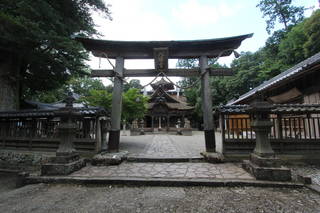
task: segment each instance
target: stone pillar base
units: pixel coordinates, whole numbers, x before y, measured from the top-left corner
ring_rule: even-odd
[[[291,181],[291,170],[285,167],[281,166],[281,162],[279,158],[273,157],[261,157],[255,154],[251,154],[250,159],[251,160],[244,160],[242,165],[243,169],[244,169],[254,176],[257,180],[282,181]]]
[[[190,128],[183,128],[181,131],[182,135],[187,136],[192,136],[192,129]]]
[[[125,151],[121,152],[113,153],[105,152],[95,155],[92,159],[91,164],[95,166],[102,166],[117,165],[121,164],[123,160],[125,160],[128,153],[127,151]]]
[[[204,156],[205,160],[210,163],[223,163],[224,159],[224,158],[223,154],[215,152],[201,152],[203,153],[199,153],[203,156]]]
[[[80,159],[79,155],[75,154],[76,155],[64,156],[59,156],[51,158],[50,159],[48,163],[42,165],[41,168],[41,175],[67,175],[79,170],[85,166],[86,166],[85,160],[81,159]]]

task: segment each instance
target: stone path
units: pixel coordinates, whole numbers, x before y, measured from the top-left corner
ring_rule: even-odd
[[[155,135],[150,138],[150,136],[144,137],[146,136],[139,136],[140,141],[145,140],[146,145],[144,147],[140,152],[136,152],[130,155],[131,157],[156,158],[201,158],[200,151],[204,151],[204,147],[200,145],[204,142],[201,135],[197,135],[189,137],[190,136],[184,136],[160,135]]]
[[[251,175],[242,169],[239,165],[232,163],[217,164],[201,163],[129,163],[125,162],[117,166],[107,166],[109,167],[102,166],[100,167],[88,166],[70,175],[70,176],[87,177],[124,177],[153,178],[206,178],[229,179],[254,179]]]

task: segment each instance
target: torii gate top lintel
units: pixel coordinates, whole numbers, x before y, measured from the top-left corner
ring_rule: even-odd
[[[110,58],[115,58],[119,56],[123,57],[125,59],[154,59],[154,49],[159,48],[168,48],[168,58],[173,59],[194,58],[198,58],[203,55],[205,55],[209,58],[213,58],[219,56],[220,52],[226,50],[231,50],[229,51],[225,51],[221,56],[227,56],[231,54],[233,49],[237,49],[240,45],[242,41],[253,36],[253,34],[246,34],[244,35],[221,38],[197,40],[157,41],[127,41],[105,40],[85,38],[80,37],[75,38],[82,43],[87,50],[92,51],[93,55],[97,57],[105,57],[106,54]]]

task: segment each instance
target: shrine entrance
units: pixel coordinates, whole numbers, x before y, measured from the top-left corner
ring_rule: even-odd
[[[252,37],[252,33],[238,36],[214,39],[179,41],[123,41],[101,40],[85,38],[77,38],[84,46],[88,50],[92,52],[94,56],[110,59],[115,59],[115,66],[110,70],[93,70],[91,76],[94,77],[114,77],[114,84],[112,98],[111,121],[111,127],[108,144],[108,151],[115,152],[119,151],[120,135],[121,111],[122,101],[123,77],[163,77],[170,81],[169,77],[173,76],[182,77],[189,77],[196,76],[201,83],[202,103],[205,142],[206,152],[216,152],[211,92],[209,80],[210,76],[225,76],[232,75],[232,70],[225,68],[220,68],[216,69],[208,67],[208,58],[218,58],[224,56],[229,56],[238,48],[243,40]],[[199,68],[187,69],[169,69],[168,64],[168,59],[189,59],[192,58],[199,58]],[[125,69],[124,66],[125,59],[154,59],[155,69]],[[160,115],[152,119],[154,124],[161,128],[169,119]]]

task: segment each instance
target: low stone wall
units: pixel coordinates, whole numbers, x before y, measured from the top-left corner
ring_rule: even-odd
[[[1,150],[0,153],[0,169],[11,170],[28,171],[32,171],[39,170],[42,163],[44,163],[48,161],[49,157],[51,157],[55,155],[55,153],[33,152],[29,152],[5,150]]]

